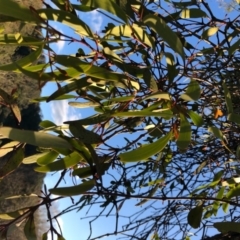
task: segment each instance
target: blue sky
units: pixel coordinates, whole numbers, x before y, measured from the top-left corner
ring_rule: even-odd
[[[64,121],[84,118],[92,113],[92,111],[87,109],[79,109],[69,106],[67,100],[63,100],[61,101],[53,101],[47,104],[45,103],[41,103],[41,107],[43,116],[43,120],[51,120],[58,125],[62,125]],[[64,237],[68,240],[83,240],[87,239],[89,231],[88,219],[84,220],[79,219],[85,216],[87,209],[84,208],[80,213],[72,212],[64,215],[59,218],[63,231]],[[81,19],[87,22],[94,32],[100,32],[101,28],[106,24],[107,20],[96,11],[94,11],[87,13],[81,13]],[[110,218],[103,217],[101,220],[96,221],[93,226],[94,236],[100,235],[114,229],[115,222],[114,217]],[[77,43],[72,43],[69,45],[63,41],[51,45],[56,53],[67,54],[75,54],[79,47]],[[42,89],[42,96],[47,96],[54,92],[57,88],[55,83],[49,83]],[[59,23],[53,22],[50,24],[59,31],[63,32],[66,34],[74,34],[74,32],[67,27]],[[58,173],[49,175],[45,180],[48,188],[51,188],[55,184],[59,177]],[[210,0],[209,4],[215,7],[217,16],[224,17],[225,11],[221,8],[219,8],[219,3],[215,0]],[[58,202],[57,206],[59,210],[63,209],[71,204],[70,198],[67,198]],[[129,209],[132,209],[136,203],[136,199],[124,205],[122,210],[124,214],[130,213]],[[91,212],[96,214],[100,211],[98,207],[94,206]],[[71,186],[72,180],[70,176],[66,180]],[[117,238],[114,235],[113,237],[103,238],[101,239],[108,239],[112,240]],[[70,1],[77,4],[77,1]],[[76,201],[80,197],[75,197]]]

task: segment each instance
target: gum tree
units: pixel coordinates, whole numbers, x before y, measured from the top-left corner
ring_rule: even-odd
[[[59,88],[49,96],[42,97],[34,100],[47,102],[71,99],[69,105],[79,108],[90,108],[95,112],[85,118],[74,121],[67,121],[68,126],[58,126],[47,120],[40,122],[41,131],[35,132],[5,127],[0,128],[1,136],[23,143],[14,147],[13,156],[1,170],[0,177],[4,178],[20,164],[38,163],[35,171],[43,173],[61,171],[61,176],[53,189],[46,188],[39,204],[19,212],[7,225],[1,226],[3,236],[10,225],[26,219],[25,233],[27,237],[34,236],[34,211],[41,206],[45,206],[49,217],[51,235],[63,236],[52,224],[62,214],[96,205],[101,207],[90,222],[89,239],[96,239],[92,225],[96,220],[110,215],[115,217],[115,228],[98,237],[117,235],[130,239],[191,239],[191,232],[201,238],[205,238],[209,226],[213,226],[221,232],[238,231],[238,215],[239,177],[238,162],[240,154],[239,137],[240,116],[239,111],[239,13],[219,18],[213,8],[204,0],[200,2],[192,1],[116,1],[84,0],[77,4],[68,1],[52,0],[55,6],[44,3],[47,8],[38,10],[33,7],[25,8],[11,1],[5,4],[4,0],[0,0],[0,13],[6,16],[2,21],[17,21],[28,22],[45,30],[42,39],[16,34],[0,34],[0,43],[27,46],[33,49],[29,56],[0,68],[5,71],[21,72],[38,82],[40,88],[49,81],[55,82]],[[81,12],[89,12],[95,10],[109,20],[100,33],[93,32],[87,23],[80,19]],[[68,55],[56,54],[51,48],[50,43],[63,39],[69,44],[77,43],[79,47]],[[52,216],[50,203],[63,198],[74,196],[75,201],[58,215]],[[69,35],[60,32],[49,24],[49,20],[61,22],[73,29],[76,35]],[[25,142],[39,147],[40,152],[29,159],[21,155]],[[131,215],[125,216],[126,222],[120,224],[121,210],[124,206],[134,202],[135,206]],[[41,54],[44,49],[49,57],[46,64],[31,65]],[[72,186],[58,186],[70,172],[74,180]],[[7,106],[11,107],[11,98],[1,95]],[[13,111],[17,120],[20,122],[18,112]],[[113,143],[117,136],[118,144]]]

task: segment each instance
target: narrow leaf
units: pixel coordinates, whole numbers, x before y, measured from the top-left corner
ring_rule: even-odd
[[[229,91],[225,82],[222,83],[224,84],[222,84],[224,92],[225,100],[227,108],[229,114],[233,112],[233,108],[232,103],[230,91]]]
[[[57,148],[71,148],[70,144],[65,140],[59,137],[46,133],[32,131],[26,130],[21,130],[13,128],[7,127],[1,127],[0,130],[0,136],[24,143],[28,143],[28,144],[41,147],[52,148],[56,147]]]
[[[95,185],[95,180],[88,180],[90,181],[86,181],[79,185],[70,187],[64,187],[52,189],[49,189],[49,192],[56,195],[65,196],[72,196],[79,195],[88,191],[92,189]]]
[[[213,226],[220,232],[226,233],[227,232],[235,232],[240,233],[240,223],[238,222],[215,222],[217,223],[213,223]]]
[[[161,138],[156,141],[156,142],[149,144],[144,145],[134,150],[128,152],[122,153],[119,156],[121,161],[126,162],[137,162],[142,160],[146,160],[152,156],[162,151],[165,147],[171,138],[172,136],[172,132],[169,132],[168,134]]]
[[[186,92],[179,97],[187,101],[196,101],[200,98],[201,92],[200,86],[199,85],[197,81],[193,80],[192,79],[188,86]]]
[[[187,110],[187,113],[191,119],[193,123],[197,126],[202,126],[204,122],[202,117],[195,112],[191,110]]]
[[[168,43],[171,48],[176,52],[184,59],[184,52],[183,48],[182,43],[176,33],[174,33],[171,29],[165,22],[163,19],[157,16],[152,14],[148,14],[148,15],[144,17],[143,22],[159,35],[164,41]]]
[[[182,150],[186,150],[186,149],[190,143],[191,139],[191,126],[190,124],[184,115],[180,113],[180,131],[179,136],[176,143],[177,143],[177,146]]]
[[[186,9],[182,10],[181,14],[181,18],[200,18],[207,17],[207,16],[206,12],[200,9],[196,8],[192,8],[190,9]]]

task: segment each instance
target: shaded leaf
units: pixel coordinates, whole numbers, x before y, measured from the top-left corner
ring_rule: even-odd
[[[176,33],[173,32],[170,27],[168,27],[164,20],[155,15],[151,14],[148,14],[148,15],[144,17],[143,22],[159,35],[164,41],[168,43],[171,48],[176,52],[184,59],[184,52],[182,44],[179,38]]]
[[[222,85],[223,87],[224,93],[226,105],[227,107],[228,113],[232,113],[233,112],[233,108],[232,103],[230,91],[229,91],[225,82],[224,81]]]
[[[165,147],[171,138],[172,136],[172,132],[169,132],[168,134],[154,142],[155,143],[147,144],[146,144],[138,148],[128,152],[122,153],[119,156],[121,161],[126,162],[137,162],[142,160],[146,160],[150,157],[162,151]]]
[[[179,148],[185,151],[190,143],[191,139],[191,126],[190,124],[184,115],[180,113],[180,129],[179,136],[176,143]]]
[[[201,204],[200,206],[196,206],[196,207],[191,209],[188,214],[188,223],[191,227],[195,228],[195,229],[200,227],[202,216],[203,211],[203,207]]]
[[[196,101],[200,98],[201,90],[199,85],[197,81],[193,80],[192,79],[188,86],[185,93],[180,96],[180,98],[181,98],[187,101]]]
[[[197,126],[202,126],[204,123],[203,118],[195,112],[191,110],[187,110],[187,113],[191,119],[193,123]]]
[[[84,128],[79,122],[75,121],[73,122],[69,122],[69,129],[73,136],[79,139],[84,143],[89,144],[93,144],[102,143],[102,139],[101,138],[98,134]]]
[[[239,114],[231,113],[229,114],[228,115],[228,119],[227,117],[228,121],[236,122],[234,123],[240,124],[240,115]]]
[[[56,195],[65,196],[72,196],[79,195],[88,191],[92,189],[95,185],[95,180],[91,180],[87,181],[84,181],[82,184],[70,187],[66,187],[51,189],[49,189],[49,192]]]
[[[30,216],[27,221],[24,227],[24,233],[27,239],[28,240],[37,240],[35,225],[34,221],[34,217],[32,216]]]
[[[200,18],[207,17],[207,16],[206,12],[200,9],[196,8],[192,8],[190,9],[186,9],[182,10],[181,15],[180,14],[181,18]]]
[[[227,232],[236,232],[240,233],[240,223],[238,222],[215,222],[217,223],[213,223],[213,226],[220,232],[226,233]]]

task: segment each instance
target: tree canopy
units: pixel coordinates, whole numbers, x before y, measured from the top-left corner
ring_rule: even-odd
[[[39,204],[13,213],[0,214],[0,218],[14,216],[8,224],[0,226],[2,238],[6,236],[10,226],[24,220],[26,239],[36,239],[33,213],[41,206],[45,206],[50,223],[49,232],[43,233],[43,239],[57,235],[59,239],[64,239],[63,235],[53,224],[61,215],[98,205],[99,212],[95,212],[89,223],[89,239],[113,236],[129,239],[190,239],[196,236],[200,239],[207,238],[209,226],[221,232],[239,232],[239,218],[240,175],[239,167],[240,149],[239,58],[240,30],[239,12],[235,12],[224,16],[219,16],[213,6],[206,1],[150,1],[137,0],[121,1],[83,0],[77,4],[67,0],[51,0],[51,4],[43,2],[45,8],[39,9],[23,6],[11,0],[0,0],[0,14],[6,17],[0,18],[0,22],[19,21],[23,24],[29,23],[37,27],[39,33],[36,37],[22,34],[18,32],[11,34],[4,33],[4,28],[0,36],[0,44],[29,47],[30,53],[22,59],[0,66],[0,70],[24,74],[37,82],[40,89],[49,81],[56,83],[58,89],[48,96],[33,99],[34,102],[70,100],[69,105],[78,108],[89,108],[89,116],[73,121],[68,121],[60,127],[48,120],[41,121],[39,131],[30,131],[20,127],[13,128],[4,126],[0,128],[1,136],[18,142],[12,142],[12,157],[0,170],[0,178],[3,179],[21,164],[38,164],[34,171],[44,173],[60,171],[61,175],[53,188],[45,188]],[[81,12],[96,11],[107,19],[106,23],[99,32],[94,32],[86,21],[81,20]],[[102,236],[96,236],[92,224],[99,218],[113,215],[116,222],[114,229],[108,229]],[[0,95],[3,103],[12,110],[17,122],[21,122],[21,117],[15,102],[16,95],[10,95],[0,88]],[[61,41],[78,44],[78,48],[68,54],[57,54],[51,47],[51,43]],[[58,215],[51,215],[51,202],[69,197],[73,199],[72,203]],[[22,153],[26,143],[39,147],[39,153],[26,158]],[[75,34],[62,33],[51,25],[49,21],[57,21],[71,28]],[[130,216],[122,216],[121,210],[130,202],[135,204]],[[44,50],[46,54],[46,63],[34,64]],[[72,186],[63,186],[64,179],[70,175],[73,179]],[[122,225],[121,218],[128,219]]]

